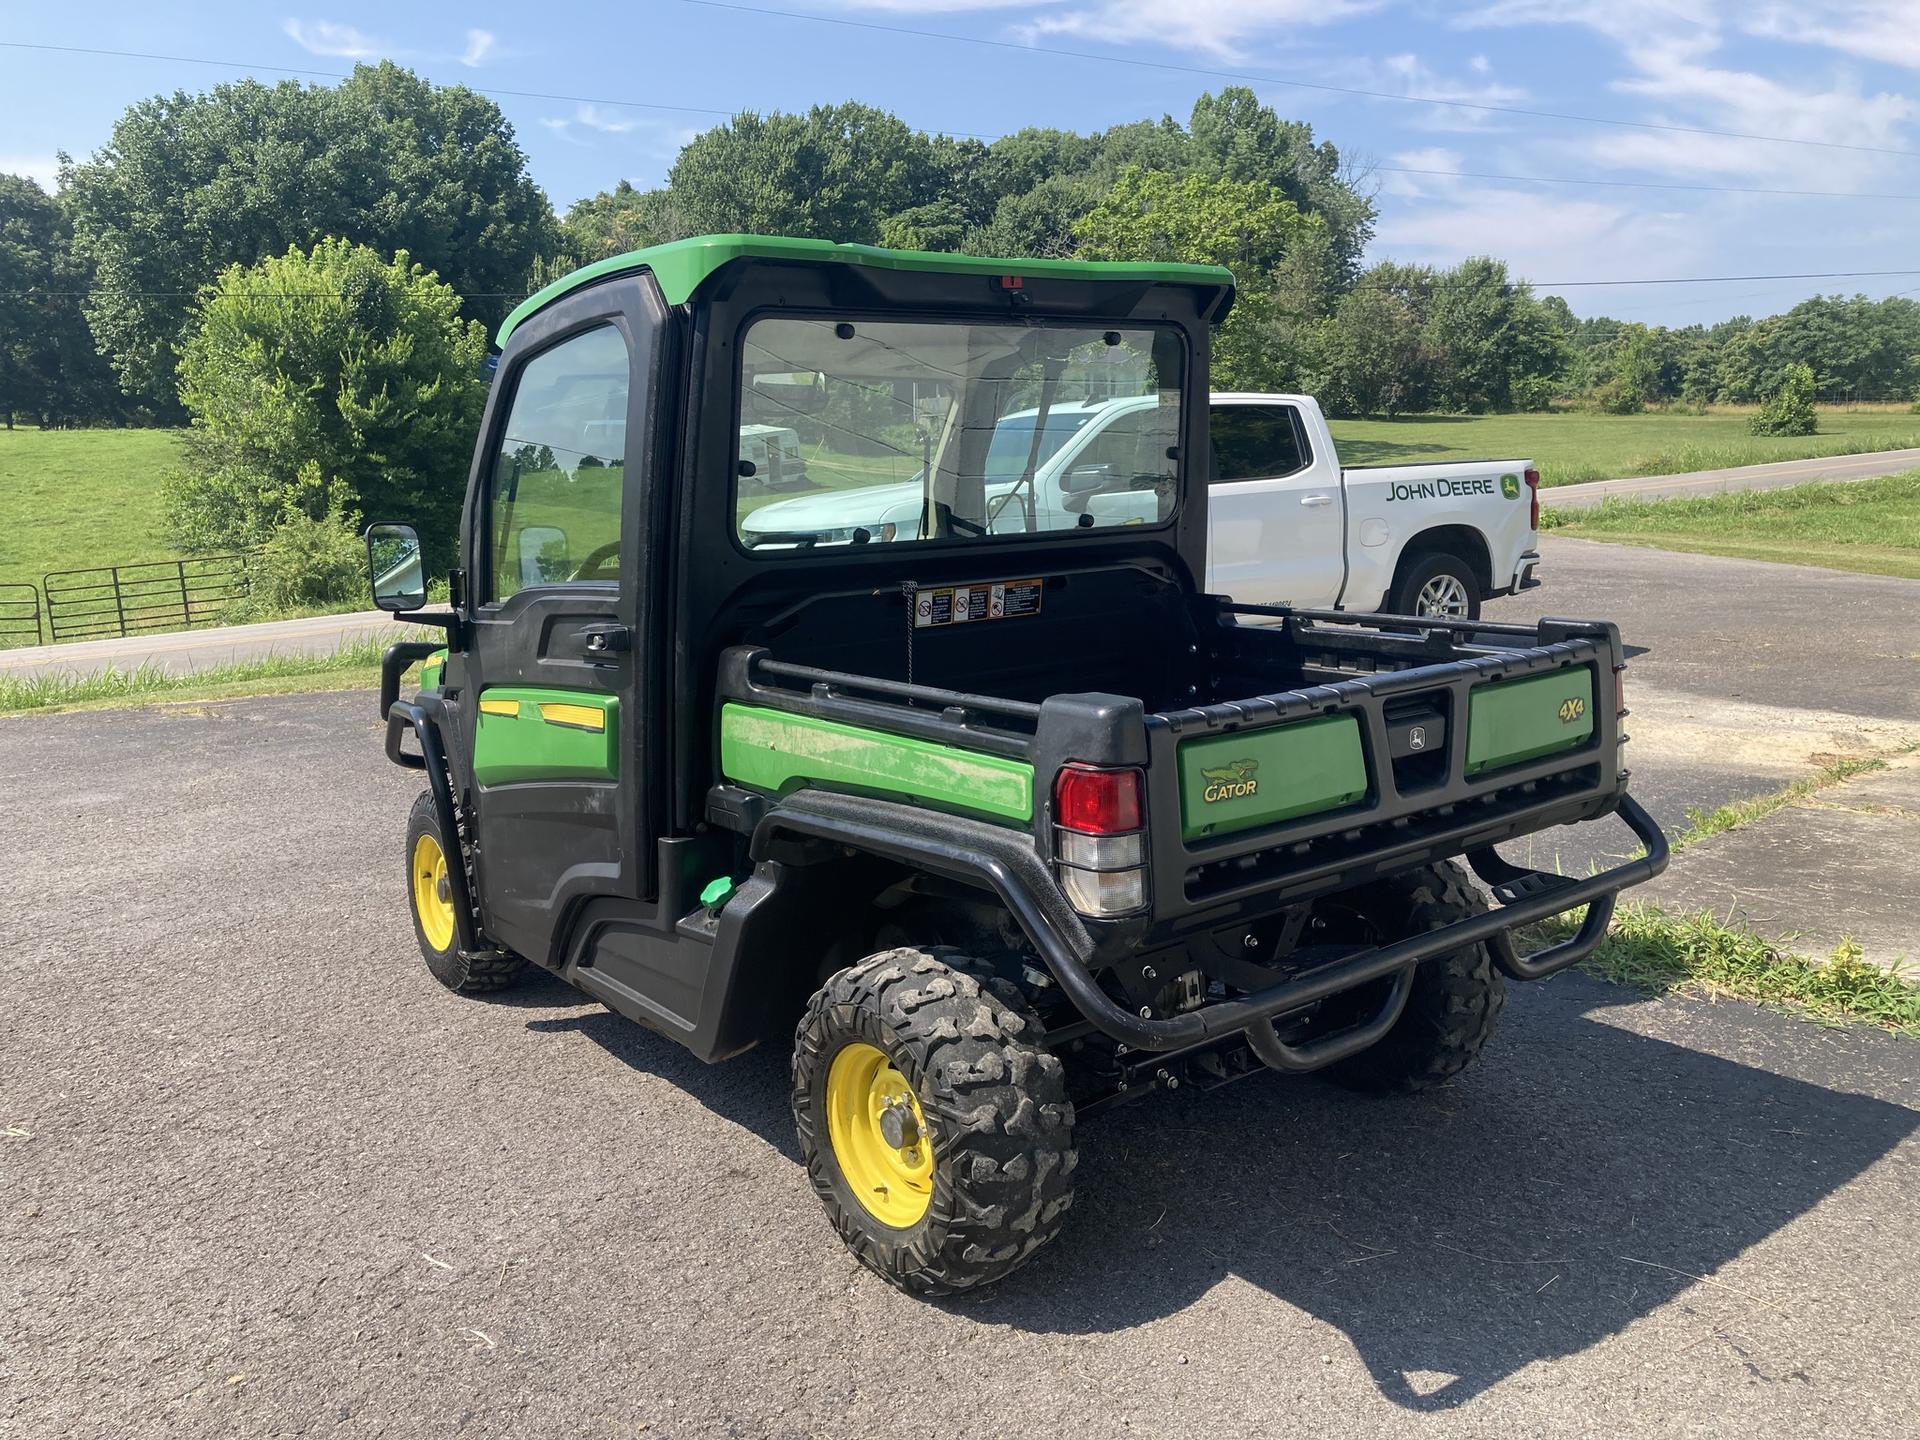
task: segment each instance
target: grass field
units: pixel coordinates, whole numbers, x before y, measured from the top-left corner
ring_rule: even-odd
[[[47,571],[171,558],[175,553],[161,535],[159,483],[162,473],[177,462],[177,432],[162,430],[104,430],[48,431],[24,428],[0,432],[0,583],[38,583]]]
[[[1920,416],[1901,406],[1820,409],[1820,432],[1810,437],[1767,439],[1747,434],[1751,410],[1719,407],[1702,416],[1663,412],[1631,416],[1567,413],[1472,416],[1412,416],[1389,420],[1338,420],[1331,425],[1344,462],[1357,465],[1476,459],[1534,459],[1541,469],[1543,484],[1550,486],[1619,477],[1670,474],[1790,459],[1920,447]]]
[[[1669,500],[1608,500],[1590,509],[1553,512],[1550,500],[1542,524],[1556,535],[1639,544],[1655,548],[1815,566],[1920,579],[1920,471],[1876,479]]]

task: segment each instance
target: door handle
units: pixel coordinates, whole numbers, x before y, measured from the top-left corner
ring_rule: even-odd
[[[1301,497],[1299,504],[1306,507],[1323,507],[1332,504],[1332,496],[1324,494],[1310,494]]]
[[[600,625],[589,627],[583,632],[586,652],[593,656],[603,656],[630,650],[631,634],[627,627],[619,625]]]

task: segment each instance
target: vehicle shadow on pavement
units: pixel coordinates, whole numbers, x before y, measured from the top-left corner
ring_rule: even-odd
[[[992,1292],[953,1307],[981,1322],[1054,1333],[1107,1333],[1182,1310],[1231,1274],[1345,1331],[1386,1397],[1410,1410],[1445,1411],[1534,1363],[1574,1355],[1642,1319],[1846,1185],[1920,1126],[1920,1111],[1826,1088],[1620,1029],[1593,1013],[1640,998],[1583,976],[1569,976],[1515,999],[1485,1064],[1439,1092],[1416,1098],[1357,1097],[1323,1081],[1256,1076],[1215,1095],[1156,1099],[1095,1119],[1081,1131],[1080,1181],[1073,1218],[1055,1245]],[[1761,1282],[1743,1279],[1738,1291],[1707,1281],[1708,1307],[1786,1324]],[[1707,1320],[1694,1321],[1681,1343],[1712,1334]]]
[[[1180,1312],[1232,1276],[1345,1331],[1385,1397],[1412,1411],[1448,1411],[1534,1363],[1575,1355],[1647,1316],[1839,1190],[1920,1127],[1920,1111],[1781,1075],[1611,1025],[1603,1012],[1642,997],[1575,973],[1544,987],[1512,987],[1508,1011],[1485,1061],[1445,1089],[1420,1097],[1362,1097],[1313,1078],[1258,1075],[1210,1095],[1156,1096],[1086,1120],[1077,1131],[1080,1160],[1076,1205],[1060,1238],[1029,1265],[987,1292],[942,1303],[957,1319],[1057,1335],[1119,1332]],[[527,1021],[530,1030],[582,1033],[634,1070],[657,1076],[800,1164],[787,1110],[785,1048],[765,1045],[725,1065],[705,1066],[675,1044],[602,1010]],[[1817,1034],[1793,1019],[1698,1005],[1699,1023],[1733,1043]],[[1774,1296],[1745,1278],[1736,1290],[1707,1280],[1703,1303],[1785,1325]],[[1282,1365],[1318,1363],[1288,1336]],[[1679,1344],[1711,1334],[1710,1321],[1693,1316]],[[579,1004],[578,994],[555,981],[552,1005]]]

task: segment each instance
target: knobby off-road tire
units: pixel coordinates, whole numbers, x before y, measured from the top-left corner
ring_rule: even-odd
[[[1461,1072],[1478,1057],[1494,1030],[1505,999],[1504,982],[1483,944],[1476,944],[1429,959],[1417,967],[1405,1010],[1396,1025],[1375,1045],[1328,1068],[1327,1076],[1350,1088],[1372,1093],[1415,1092],[1436,1087]],[[1414,936],[1486,912],[1489,903],[1457,863],[1451,862],[1391,877],[1340,898],[1371,916],[1386,942]]]
[[[498,991],[517,983],[526,972],[525,960],[506,952],[462,955],[458,945],[450,893],[444,879],[444,867],[463,863],[457,842],[442,834],[430,791],[417,795],[409,819],[405,848],[408,866],[408,900],[415,936],[431,974],[443,985],[454,992],[469,994]]]
[[[980,963],[949,948],[899,948],[879,953],[833,975],[813,997],[797,1029],[792,1064],[792,1109],[810,1180],[840,1235],[861,1262],[902,1290],[926,1297],[951,1294],[1002,1278],[1055,1236],[1073,1199],[1073,1114],[1060,1061],[1040,1046],[1041,1025],[1010,985],[977,979]],[[846,1075],[877,1064],[867,1046],[886,1057],[874,1085],[903,1086],[894,1101],[895,1113],[923,1125],[930,1156],[915,1147],[894,1151],[925,1169],[888,1194],[864,1201],[848,1178],[848,1169],[874,1177],[871,1163],[862,1173],[860,1153],[839,1154],[848,1123]],[[874,1211],[889,1210],[893,1224]]]

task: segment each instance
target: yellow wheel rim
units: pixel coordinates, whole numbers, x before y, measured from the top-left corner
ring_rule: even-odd
[[[933,1163],[932,1138],[913,1088],[883,1050],[860,1041],[845,1045],[833,1058],[827,1077],[825,1105],[829,1137],[835,1157],[853,1195],[874,1218],[893,1228],[908,1228],[924,1217],[931,1200]]]
[[[447,858],[437,838],[430,834],[422,834],[416,840],[411,857],[411,888],[414,910],[423,933],[433,950],[442,951],[450,948],[455,932],[455,914],[451,897]]]

